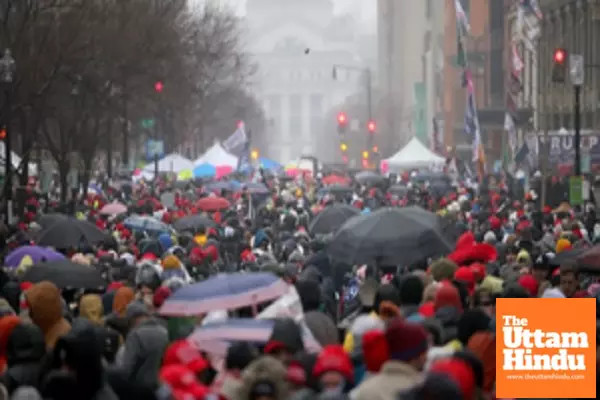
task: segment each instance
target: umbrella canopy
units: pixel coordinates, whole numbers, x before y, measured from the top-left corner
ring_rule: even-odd
[[[55,261],[66,259],[64,255],[50,248],[46,248],[38,246],[23,246],[16,249],[6,256],[4,263],[5,266],[12,267],[18,267],[24,257],[30,257],[34,264],[42,262]]]
[[[113,202],[102,207],[99,213],[103,215],[110,215],[112,216],[126,213],[128,209],[125,205],[118,202]]]
[[[34,283],[45,281],[50,281],[60,288],[82,288],[86,289],[99,288],[106,286],[106,282],[99,271],[92,267],[75,263],[69,260],[63,260],[36,264],[29,268],[22,276],[22,280]]]
[[[273,319],[257,319],[231,318],[227,320],[213,323],[198,327],[188,338],[201,350],[216,355],[226,355],[230,344],[236,342],[249,342],[260,346],[266,344],[269,340],[272,334],[277,321]],[[310,334],[305,326],[301,326],[302,330],[302,339],[305,348],[310,348],[318,345]]]
[[[385,265],[389,266],[402,265],[407,266],[415,262],[436,256],[447,254],[452,251],[452,246],[444,235],[438,216],[418,207],[407,207],[405,208],[384,208],[368,214],[364,214],[350,219],[340,228],[327,249],[329,254],[334,260],[352,265],[357,264]]]
[[[240,273],[221,275],[182,288],[169,297],[160,310],[161,315],[184,316],[192,316],[216,310],[234,309],[259,303],[277,298],[287,293],[288,286],[283,280],[271,273],[262,272],[260,273]]]
[[[215,177],[216,175],[216,167],[213,165],[207,163],[203,163],[198,165],[194,167],[193,172],[194,179],[195,178],[208,178]]]
[[[133,215],[124,220],[124,224],[128,229],[148,231],[157,232],[167,232],[170,230],[168,225],[164,223],[153,217],[136,215]]]
[[[358,209],[345,204],[334,204],[327,207],[317,214],[309,226],[309,231],[311,235],[326,234],[337,231],[346,221],[360,213]]]
[[[267,186],[262,183],[254,183],[250,182],[243,185],[243,188],[247,190],[248,193],[265,194],[269,193],[269,188],[268,190]]]
[[[223,190],[232,191],[236,191],[240,189],[241,188],[241,184],[239,182],[235,181],[216,181],[218,182],[213,182],[206,185],[205,189],[209,191],[219,191]]]
[[[230,202],[226,199],[222,197],[204,197],[197,201],[196,206],[203,211],[212,212],[221,211],[219,210],[224,210],[230,207]]]
[[[355,175],[355,180],[361,184],[365,185],[369,185],[377,183],[382,181],[386,179],[386,178],[379,174],[373,171],[367,171],[369,170],[365,171],[361,171]]]
[[[200,215],[192,215],[190,216],[186,216],[179,219],[173,224],[174,228],[179,231],[184,231],[188,230],[193,231],[201,228],[212,227],[218,226],[215,221],[207,217]]]
[[[344,185],[332,185],[320,189],[318,193],[318,195],[323,196],[327,194],[340,194],[340,195],[353,193],[354,189],[351,187]]]
[[[75,248],[79,248],[83,245],[92,245],[104,241],[108,236],[95,225],[87,221],[77,219],[72,217],[68,217],[57,222],[42,231],[37,242],[41,246],[47,246],[59,249]]]
[[[52,213],[48,214],[44,214],[40,215],[37,219],[37,222],[42,228],[43,229],[47,228],[51,226],[57,222],[67,219],[68,217],[67,215],[59,213]]]

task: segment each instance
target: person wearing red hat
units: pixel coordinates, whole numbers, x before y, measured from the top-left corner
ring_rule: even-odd
[[[455,358],[448,358],[446,359],[438,360],[432,363],[429,371],[433,373],[439,373],[450,377],[460,388],[463,400],[475,400],[477,392],[475,375],[472,369],[466,361]]]
[[[428,333],[421,325],[403,321],[402,319],[398,318],[389,322],[385,332],[385,336],[389,351],[389,360],[382,367],[380,373],[371,377],[362,383],[354,392],[353,400],[380,400],[395,399],[399,392],[410,390],[421,382],[423,378],[422,372],[426,362],[426,356],[429,346]]]
[[[313,374],[319,381],[323,392],[329,392],[346,393],[352,386],[354,378],[354,373],[353,366],[348,353],[346,353],[341,345],[329,345],[324,347],[319,354],[313,370]]]

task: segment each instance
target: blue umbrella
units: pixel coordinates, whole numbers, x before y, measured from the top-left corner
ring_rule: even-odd
[[[259,164],[261,168],[268,170],[275,171],[283,170],[283,166],[277,162],[273,160],[265,158],[260,158],[259,160]]]
[[[160,310],[161,315],[182,316],[193,316],[216,310],[229,310],[252,305],[277,298],[285,294],[288,289],[288,285],[274,274],[266,272],[258,273],[241,273],[217,275],[204,281],[183,287],[169,297]]]
[[[244,184],[244,188],[250,193],[262,194],[269,193],[269,190],[264,184],[260,183],[254,183],[251,182]]]
[[[239,182],[233,181],[216,181],[218,182],[213,182],[206,185],[206,189],[210,191],[216,191],[223,190],[234,191],[239,190],[240,186]]]
[[[205,163],[204,164],[200,164],[194,167],[192,173],[195,179],[196,178],[205,178],[214,177],[216,174],[216,167],[212,165]]]
[[[124,220],[124,224],[128,229],[137,230],[149,231],[156,232],[169,232],[170,230],[168,225],[160,221],[153,217],[143,216],[137,215],[133,215]]]

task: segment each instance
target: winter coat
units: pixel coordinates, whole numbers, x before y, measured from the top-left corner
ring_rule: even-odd
[[[350,397],[354,400],[396,400],[399,392],[408,390],[423,382],[423,374],[408,364],[396,361],[388,361],[383,366],[379,374],[373,376],[366,380],[352,392]]]
[[[140,324],[133,328],[127,336],[125,343],[121,367],[128,380],[135,381],[141,385],[148,387],[158,387],[158,376],[162,361],[163,354],[169,343],[168,332],[166,328],[160,321],[151,318],[141,322]]]
[[[8,339],[7,348],[7,364],[8,368],[2,378],[6,386],[9,393],[12,394],[19,386],[31,386],[39,389],[41,374],[41,361],[46,354],[46,349],[43,332],[38,327],[32,324],[21,323],[14,328]]]
[[[435,319],[439,321],[442,327],[442,339],[443,343],[447,343],[455,339],[456,339],[458,327],[457,327],[461,312],[454,307],[450,306],[444,306],[436,311],[435,315]]]
[[[30,319],[43,331],[47,349],[52,349],[60,337],[66,334],[71,330],[71,326],[63,316],[63,308],[61,295],[59,289],[51,282],[45,281],[36,284],[26,291],[25,295],[29,308]]]
[[[322,346],[339,343],[339,333],[337,328],[331,318],[324,313],[319,311],[310,311],[304,314],[305,323],[312,333],[318,343]]]
[[[257,383],[266,382],[273,384],[275,389],[275,393],[274,400],[285,400],[289,399],[291,393],[286,379],[287,375],[287,368],[277,359],[270,356],[263,356],[254,361],[246,368],[242,374],[242,383],[237,394],[238,395],[228,400],[246,400],[252,398],[251,393]]]

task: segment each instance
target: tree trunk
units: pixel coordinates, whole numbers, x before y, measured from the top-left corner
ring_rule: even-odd
[[[60,200],[62,204],[66,203],[70,189],[68,183],[67,178],[70,166],[68,161],[66,159],[68,155],[64,155],[64,159],[57,162],[58,166],[60,185]]]

